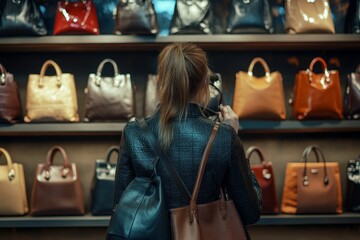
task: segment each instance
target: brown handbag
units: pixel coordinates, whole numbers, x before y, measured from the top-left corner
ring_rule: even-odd
[[[182,207],[171,209],[172,234],[174,240],[181,240],[188,239],[195,240],[242,239],[240,240],[247,239],[241,220],[233,201],[225,199],[225,198],[222,188],[221,191],[221,199],[205,204],[197,204],[197,198],[208,158],[209,155],[218,130],[219,125],[217,122],[214,127],[202,157],[197,177],[189,206]]]
[[[326,162],[324,155],[320,148],[314,145],[311,145],[305,149],[302,155],[302,162],[291,162],[287,163],[284,182],[282,202],[281,207],[281,212],[289,214],[306,214],[329,213],[342,213],[342,199],[340,177],[339,166],[339,162]],[[316,163],[309,163],[309,155],[313,152],[316,157]]]
[[[13,163],[10,155],[4,148],[0,148],[0,158],[3,154],[8,165],[0,165],[0,215],[23,215],[27,213],[29,209],[28,206],[26,190],[25,185],[25,178],[24,174],[23,165],[18,163]]]
[[[261,189],[263,198],[262,211],[263,214],[271,214],[278,213],[278,204],[276,192],[275,180],[273,168],[272,163],[266,160],[264,156],[263,151],[257,146],[252,146],[246,151],[246,156],[249,162],[253,153],[257,153],[260,159],[261,163],[256,165],[251,165],[251,168],[254,172]]]
[[[85,212],[85,208],[83,190],[75,163],[69,163],[67,155],[63,148],[59,146],[53,146],[48,152],[46,162],[37,165],[36,173],[33,185],[31,196],[30,214],[34,216],[68,215],[83,215]],[[53,165],[53,162],[56,152],[60,152],[64,161],[62,165]]]
[[[347,75],[347,85],[344,100],[344,112],[345,116],[349,119],[360,119],[360,63],[357,67],[356,72]]]
[[[118,68],[116,62],[111,59],[104,59],[99,65],[96,74],[92,73],[89,75],[87,87],[85,91],[86,96],[85,101],[85,109],[84,120],[85,122],[98,121],[115,121],[128,120],[135,115],[134,94],[130,74],[119,74]],[[111,63],[114,69],[114,77],[105,77],[101,75],[103,68],[106,63]]]
[[[0,111],[0,122],[11,123],[15,123],[21,121],[22,117],[22,110],[20,96],[18,87],[13,75],[7,72],[4,66],[0,63],[0,94],[1,98]]]
[[[267,64],[264,59],[257,57],[252,60],[247,72],[240,71],[236,73],[236,78],[233,102],[233,107],[234,111],[240,119],[276,120],[282,120],[286,118],[285,102],[283,85],[281,73],[277,71],[271,73]],[[265,71],[265,76],[261,77],[253,76],[253,68],[256,63],[260,63],[263,67]]]
[[[317,0],[313,1],[297,0],[286,0],[285,3],[285,26],[286,32],[291,34],[302,33],[335,33],[335,29],[331,13],[330,5],[328,0]]]
[[[79,122],[77,95],[74,77],[71,73],[63,73],[57,63],[51,60],[47,60],[42,66],[40,74],[29,74],[26,92],[26,115],[24,119],[25,122]],[[56,76],[45,76],[46,71],[49,66],[53,66],[56,71]]]
[[[343,119],[343,108],[340,85],[339,72],[335,70],[328,71],[326,63],[321,57],[315,57],[311,63],[309,69],[300,71],[296,76],[294,89],[293,110],[294,117],[299,120],[314,119]],[[317,62],[321,62],[324,73],[317,74],[313,72],[313,67]]]

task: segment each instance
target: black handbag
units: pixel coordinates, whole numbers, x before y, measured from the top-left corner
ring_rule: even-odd
[[[226,32],[238,34],[239,33],[273,33],[274,29],[273,30],[272,16],[270,12],[270,8],[269,4],[267,0],[246,0],[248,1],[240,0],[232,0],[230,7],[227,26]]]
[[[346,189],[345,201],[347,210],[349,211],[356,212],[360,212],[360,156],[356,159],[352,159],[348,161],[347,168]]]
[[[345,32],[349,33],[353,33],[360,34],[360,0],[350,0],[349,6],[347,11],[345,23]]]
[[[27,35],[32,35],[39,36],[47,34],[47,30],[44,22],[42,16],[39,6],[35,0],[2,0],[0,3],[0,35],[12,36]]]
[[[351,0],[329,0],[331,10],[332,14],[332,18],[334,25],[336,34],[337,33],[344,33],[345,27],[345,20],[347,12],[349,5],[349,1]]]
[[[210,0],[177,0],[176,3],[173,17],[171,23],[170,30],[170,34],[211,34],[210,21],[211,23],[211,4]]]
[[[91,207],[91,211],[93,215],[111,215],[113,208],[113,198],[115,179],[116,167],[117,163],[111,163],[110,161],[112,153],[116,152],[118,155],[119,149],[117,146],[111,146],[107,151],[105,159],[100,159],[96,160],[95,167],[95,171],[92,184],[91,192],[92,198]]]
[[[356,71],[347,75],[347,83],[346,90],[344,96],[344,114],[347,119],[360,119],[360,63],[357,67]]]

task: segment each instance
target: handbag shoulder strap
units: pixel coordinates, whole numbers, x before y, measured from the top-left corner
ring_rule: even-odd
[[[183,197],[188,201],[190,201],[190,194],[185,185],[178,174],[168,158],[166,156],[164,152],[160,147],[155,136],[147,124],[144,118],[142,118],[137,120],[145,136],[149,142],[155,152],[159,157],[161,161],[169,173],[171,177],[180,191]]]

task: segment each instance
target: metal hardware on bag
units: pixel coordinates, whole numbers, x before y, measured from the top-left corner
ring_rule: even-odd
[[[263,177],[267,180],[269,180],[271,177],[272,176],[271,173],[269,173],[268,169],[263,169],[262,172]]]
[[[122,80],[122,78],[120,74],[116,75],[118,76],[115,76],[113,83],[113,86],[116,87],[120,87],[120,84]]]
[[[268,72],[265,73],[266,77],[266,80],[264,80],[268,83],[270,83],[271,82],[270,73]]]
[[[303,184],[304,186],[308,186],[309,185],[309,181],[307,176],[304,176]]]
[[[95,78],[95,84],[98,86],[100,86],[101,78],[100,72],[99,74],[98,72]]]
[[[329,180],[327,176],[326,176],[324,180],[324,184],[327,185],[329,184]]]
[[[11,1],[15,4],[20,4],[21,2],[21,0],[13,0]]]
[[[44,175],[46,176],[44,176],[46,180],[49,180],[51,177],[50,172],[47,170],[45,170],[45,174]]]
[[[8,174],[8,178],[11,182],[15,177],[15,173],[14,169],[11,169]]]
[[[61,77],[57,77],[57,87],[59,87],[60,88],[62,84],[61,83]]]
[[[5,80],[6,76],[3,72],[0,76],[0,82],[1,80],[0,84],[2,85],[5,85]]]
[[[250,0],[243,0],[243,3],[247,4],[250,3]]]
[[[319,170],[317,169],[312,169],[309,171],[313,174],[318,174],[319,172]]]
[[[65,167],[67,168],[63,168],[62,173],[62,177],[65,178],[66,178],[70,170],[68,169],[70,168]]]

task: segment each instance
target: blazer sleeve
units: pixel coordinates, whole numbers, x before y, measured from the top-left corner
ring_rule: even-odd
[[[243,146],[237,134],[232,130],[231,151],[231,158],[228,169],[227,173],[226,184],[227,191],[230,197],[234,202],[237,209],[240,215],[244,225],[255,224],[259,219],[261,214],[262,206],[262,195],[260,187],[256,179],[255,175],[251,169],[249,163],[246,158]]]

